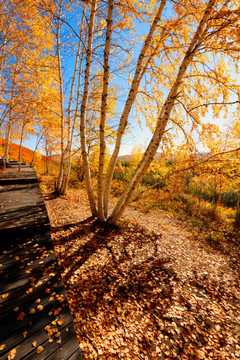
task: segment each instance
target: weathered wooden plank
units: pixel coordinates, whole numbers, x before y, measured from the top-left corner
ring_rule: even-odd
[[[72,325],[72,318],[68,310],[64,308],[59,314],[59,320],[63,321],[63,325],[51,325],[55,320],[54,316],[48,316],[47,312],[40,315],[31,322],[31,326],[29,326],[29,322],[25,327],[21,327],[21,331],[17,331],[18,329],[10,335],[8,337],[6,343],[5,341],[6,347],[2,355],[6,354],[13,348],[18,348],[18,357],[21,358],[31,352],[34,348],[35,340],[38,345],[44,342],[49,341],[50,337],[56,340],[56,335],[59,331],[61,333],[65,327]],[[52,329],[56,329],[55,332],[50,333]]]
[[[35,301],[27,301],[20,305],[15,302],[15,307],[3,312],[0,316],[1,325],[0,326],[0,340],[9,336],[17,330],[21,329],[21,327],[27,326],[40,316],[42,316],[46,313],[50,318],[55,311],[60,308],[64,309],[67,308],[68,310],[67,302],[64,295],[64,287],[59,288],[58,293],[54,296],[51,294],[39,294],[40,297],[36,298]],[[39,311],[39,305],[40,305],[44,308]],[[30,311],[35,308],[35,313]],[[51,321],[54,321],[54,318],[51,318]]]
[[[39,353],[37,353],[36,349],[34,352],[34,356],[33,358],[33,353],[29,354],[30,355],[24,357],[24,360],[30,360],[34,359],[39,360],[45,359],[58,360],[65,360],[67,356],[68,357],[71,352],[71,355],[75,349],[76,351],[76,346],[79,347],[78,343],[76,339],[75,332],[73,326],[72,322],[68,327],[65,327],[64,331],[61,332],[61,339],[59,338],[59,342],[55,341],[49,343],[47,340],[39,345],[42,346],[43,350]]]
[[[10,185],[0,188],[0,201],[2,205],[0,209],[0,331],[0,345],[4,345],[0,353],[0,360],[7,360],[10,351],[15,350],[14,360],[61,359],[65,360],[70,359],[74,360],[82,358],[73,323],[63,286],[59,268],[49,232],[49,221],[44,203],[38,185],[31,183],[23,185]],[[14,177],[13,168],[8,175]]]
[[[9,267],[7,266],[4,267],[4,272],[0,276],[0,281],[2,285],[0,290],[0,294],[10,291],[12,289],[20,287],[30,283],[34,281],[35,282],[43,277],[43,271],[48,268],[56,266],[55,254],[49,254],[49,256],[41,261],[40,265],[38,260],[33,261],[28,265],[20,266],[20,268],[15,267],[13,262]],[[31,277],[28,275],[31,274]],[[0,302],[1,304],[1,299]]]
[[[77,360],[82,359],[82,355],[79,359],[79,344],[78,343],[75,336],[73,335],[70,339],[68,338],[66,342],[62,344],[61,348],[56,349],[55,352],[45,359],[50,360],[64,360],[69,359],[69,349],[73,350],[72,351],[72,355],[75,353],[78,357],[74,358]],[[75,352],[78,351],[77,355]]]
[[[66,359],[64,360],[79,360],[79,349],[77,348],[75,352],[69,357]],[[82,355],[80,359],[84,359],[82,357]]]

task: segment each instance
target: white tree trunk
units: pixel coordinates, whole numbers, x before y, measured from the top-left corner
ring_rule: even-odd
[[[134,76],[128,96],[120,121],[117,133],[116,143],[109,163],[106,175],[105,185],[104,192],[104,208],[105,216],[107,219],[111,185],[112,177],[119,153],[122,138],[128,122],[128,117],[131,110],[139,88],[140,82],[143,76],[146,69],[144,66],[145,57],[152,41],[153,35],[160,20],[162,12],[166,3],[166,0],[162,0],[145,41],[143,47],[139,56]]]
[[[100,152],[99,157],[98,180],[98,216],[101,221],[105,221],[104,209],[103,202],[103,186],[104,178],[103,174],[104,170],[105,152],[106,148],[105,137],[105,125],[107,109],[108,88],[109,78],[109,60],[110,48],[112,29],[112,20],[113,16],[114,0],[109,0],[108,5],[108,13],[107,24],[105,45],[104,54],[104,63],[103,84],[101,110],[100,126],[99,130],[100,134]]]
[[[64,174],[65,172],[65,156],[64,139],[65,119],[64,115],[63,92],[63,81],[61,65],[60,43],[60,26],[62,10],[62,6],[63,0],[60,0],[59,9],[58,21],[57,26],[57,52],[58,68],[59,90],[60,113],[61,127],[61,156],[60,169],[56,185],[56,189],[55,189],[57,193],[60,193],[61,188]]]
[[[94,21],[96,10],[96,6],[97,0],[92,0],[91,7],[90,18],[88,32],[88,38],[87,51],[86,64],[84,86],[83,97],[81,106],[80,119],[80,127],[81,143],[82,155],[84,166],[85,179],[91,211],[93,216],[97,216],[97,210],[95,198],[91,181],[91,177],[90,168],[87,151],[86,140],[86,110],[88,99],[89,90],[90,74],[91,63],[92,49],[93,35],[94,25]]]
[[[124,192],[115,207],[109,219],[110,222],[116,222],[121,216],[129,202],[134,191],[141,180],[146,170],[154,158],[165,130],[166,126],[180,86],[187,69],[200,45],[208,28],[207,22],[209,18],[212,8],[216,0],[210,0],[208,4],[193,38],[184,57],[175,81],[164,104],[160,114],[158,118],[156,128],[150,143],[143,157]]]
[[[67,159],[65,157],[65,170],[63,174],[63,177],[60,190],[59,189],[60,194],[66,194],[70,174],[71,166],[71,158],[72,150],[73,134],[75,129],[76,119],[76,111],[72,122],[71,117],[71,112],[73,99],[74,89],[77,73],[80,54],[82,41],[83,23],[83,22],[85,15],[84,8],[85,10],[85,4],[83,4],[83,10],[81,23],[80,30],[77,53],[76,53],[74,70],[71,85],[69,100],[67,112],[67,150],[68,154]],[[80,81],[80,77],[78,77],[79,82]],[[81,71],[81,69],[78,70]]]

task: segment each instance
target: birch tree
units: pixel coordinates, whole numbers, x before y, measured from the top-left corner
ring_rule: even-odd
[[[172,127],[180,129],[191,136],[194,130],[200,129],[203,124],[201,118],[205,116],[210,106],[216,119],[221,112],[227,113],[228,106],[239,101],[239,89],[233,73],[238,71],[239,49],[239,6],[237,1],[208,0],[199,2],[193,1],[178,2],[163,0],[159,2],[132,2],[130,7],[128,2],[115,3],[109,0],[107,4],[108,8],[105,31],[105,48],[103,56],[103,84],[99,132],[100,144],[98,179],[98,190],[95,191],[92,184],[89,163],[86,148],[86,124],[87,104],[90,82],[95,70],[93,56],[94,52],[93,48],[94,40],[93,34],[96,13],[103,2],[92,0],[89,20],[84,88],[81,109],[81,143],[85,172],[85,177],[92,214],[102,221],[116,222],[120,218],[131,199],[135,190],[151,163],[162,141],[170,123]],[[103,171],[105,146],[104,136],[108,101],[107,97],[109,86],[111,82],[111,66],[114,67],[111,54],[116,46],[116,34],[121,28],[124,32],[134,16],[139,19],[145,19],[149,24],[149,31],[144,40],[131,76],[129,91],[118,122],[118,128],[113,151],[105,175]],[[139,108],[145,116],[145,121],[152,131],[152,137],[141,160],[113,210],[109,214],[109,203],[112,178],[118,157],[122,140],[129,123],[130,111],[135,112],[137,117]],[[113,21],[120,13],[125,22]],[[114,43],[110,40],[114,36]]]
[[[39,105],[39,100],[44,87],[49,84],[48,77],[51,78],[54,73],[54,68],[51,55],[53,47],[51,29],[49,26],[50,19],[49,12],[50,0],[44,3],[31,1],[25,2],[20,1],[4,0],[0,5],[2,15],[0,29],[0,49],[1,102],[1,133],[5,134],[6,144],[5,158],[8,163],[8,145],[12,135],[23,141],[23,135],[21,123],[26,123],[25,114],[32,114],[31,118],[31,133],[38,120],[43,114],[43,107]],[[26,137],[29,132],[24,131]],[[30,127],[23,126],[25,130]],[[29,109],[26,108],[30,105]]]

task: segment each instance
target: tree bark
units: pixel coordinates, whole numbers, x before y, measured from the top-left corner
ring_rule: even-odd
[[[39,135],[39,138],[37,140],[34,151],[32,159],[30,165],[30,167],[32,167],[34,163],[37,150],[40,142],[44,135],[44,131],[40,137]]]
[[[65,119],[64,114],[63,93],[63,81],[61,65],[60,43],[60,26],[62,10],[62,6],[63,0],[60,0],[59,9],[59,13],[57,25],[57,53],[58,67],[59,89],[59,96],[60,108],[61,130],[61,156],[60,169],[56,185],[56,189],[55,189],[57,193],[60,193],[61,188],[64,174],[65,170],[65,156],[64,139]]]
[[[66,194],[67,189],[70,175],[71,166],[73,135],[75,128],[77,115],[77,111],[79,99],[78,97],[77,102],[76,109],[74,113],[73,121],[71,123],[71,112],[73,99],[74,89],[77,73],[79,60],[81,49],[83,29],[83,26],[85,14],[85,4],[83,4],[82,19],[81,18],[80,33],[79,38],[78,47],[75,59],[75,63],[72,81],[71,83],[71,87],[67,112],[67,149],[68,155],[66,160],[65,171],[63,175],[63,178],[60,190],[60,194]],[[80,79],[80,75],[78,78],[79,83],[78,86],[78,92],[79,94]],[[81,73],[81,63],[80,61],[79,72],[79,76]],[[83,48],[82,51],[83,53]]]
[[[97,216],[97,208],[91,180],[90,168],[87,151],[86,140],[86,110],[88,99],[90,78],[90,74],[92,51],[93,34],[94,26],[94,21],[96,10],[96,6],[97,0],[92,0],[91,6],[89,26],[88,29],[88,39],[87,50],[86,63],[84,85],[83,97],[82,101],[80,115],[80,128],[81,142],[82,156],[84,165],[85,179],[88,195],[91,211],[93,216]]]
[[[116,143],[107,170],[105,183],[104,190],[104,210],[105,216],[107,219],[108,213],[109,199],[110,197],[111,183],[115,166],[116,164],[120,149],[121,141],[125,130],[128,123],[128,117],[131,110],[139,88],[140,82],[144,74],[146,67],[143,66],[146,54],[149,49],[154,33],[159,22],[161,18],[161,15],[166,3],[166,0],[162,0],[145,41],[143,47],[139,56],[134,76],[128,96],[120,121],[117,133]]]
[[[18,169],[19,173],[21,169],[21,154],[22,144],[24,132],[24,129],[27,123],[23,123],[20,137],[19,151],[18,160]]]
[[[141,180],[145,172],[152,161],[153,160],[158,148],[167,124],[172,109],[183,77],[197,50],[203,39],[208,27],[207,23],[213,6],[216,0],[209,0],[202,18],[191,42],[181,64],[175,81],[164,104],[160,114],[158,118],[156,128],[152,138],[145,152],[143,157],[131,179],[128,186],[123,193],[115,207],[109,219],[110,222],[116,222],[121,216],[129,202],[134,191]]]
[[[110,49],[112,29],[112,24],[114,4],[114,0],[109,0],[108,5],[108,13],[107,24],[105,45],[104,54],[104,62],[103,85],[101,106],[101,112],[99,132],[100,132],[100,151],[99,155],[98,178],[98,216],[101,221],[105,221],[106,220],[104,212],[103,198],[104,190],[104,185],[103,187],[104,180],[103,171],[104,173],[105,152],[106,148],[105,137],[105,125],[107,109],[108,90],[109,80],[109,63]]]

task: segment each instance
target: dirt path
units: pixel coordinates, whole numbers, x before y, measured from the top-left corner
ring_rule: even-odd
[[[198,242],[195,232],[189,231],[184,224],[165,212],[158,214],[145,214],[131,207],[126,211],[120,228],[108,227],[95,223],[90,216],[86,195],[83,191],[70,191],[66,198],[48,198],[46,202],[52,228],[52,233],[68,296],[81,346],[86,359],[240,359],[240,340],[239,275],[234,264],[235,254],[228,255],[223,251],[216,251],[210,246]]]
[[[199,276],[203,276],[207,274],[213,280],[221,279],[225,284],[230,279],[234,279],[238,274],[232,270],[232,259],[225,254],[222,254],[218,251],[214,251],[209,245],[207,248],[197,241],[197,235],[187,229],[182,222],[178,221],[174,216],[163,211],[159,211],[159,214],[144,214],[143,212],[129,208],[125,213],[125,218],[140,224],[151,231],[162,236],[158,240],[158,252],[164,256],[170,256],[174,264],[174,268],[177,272],[179,277],[185,280],[192,276],[197,272]]]

